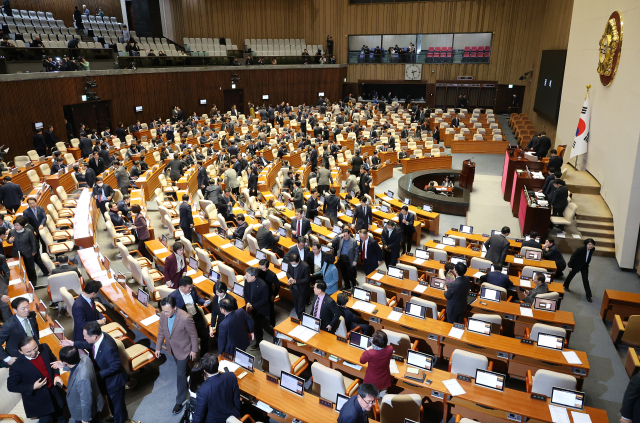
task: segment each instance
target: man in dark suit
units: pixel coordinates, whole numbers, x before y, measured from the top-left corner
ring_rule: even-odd
[[[189,203],[189,194],[182,194],[182,202],[179,207],[179,216],[180,220],[179,224],[185,238],[190,242],[192,238],[192,229],[194,226],[194,224],[191,207]]]
[[[269,316],[270,318],[269,322],[271,326],[275,326],[276,323],[275,318],[275,299],[279,294],[281,284],[277,276],[273,271],[269,269],[270,264],[268,259],[263,259],[259,261],[258,266],[259,271],[258,273],[258,277],[265,282],[268,288],[269,292],[269,304],[270,312]]]
[[[112,199],[115,192],[111,186],[104,184],[103,179],[100,175],[97,179],[96,184],[93,188],[92,195],[95,199],[103,217],[106,210],[106,203]]]
[[[116,137],[119,138],[122,143],[124,143],[126,140],[126,131],[122,122],[121,121],[116,129]]]
[[[470,283],[469,277],[464,276],[467,270],[467,266],[463,263],[457,263],[455,266],[453,271],[456,276],[455,280],[445,287],[445,292],[444,294],[447,301],[446,306],[446,315],[448,323],[463,323],[464,313],[467,307],[467,296],[469,291]]]
[[[202,370],[204,371],[205,380],[200,387],[197,392],[196,404],[191,423],[213,423],[226,422],[231,415],[237,419],[241,418],[240,407],[241,409],[240,395],[240,391],[237,378],[234,373],[229,371],[219,372],[219,365],[217,357],[211,353],[203,357],[201,361]]]
[[[404,238],[404,234],[400,228],[392,220],[388,220],[381,234],[381,239],[383,247],[383,257],[387,268],[390,266],[395,266],[400,255],[400,249]]]
[[[10,304],[15,314],[5,322],[0,329],[0,359],[3,367],[11,366],[21,354],[18,344],[27,336],[32,337],[39,342],[39,330],[35,312],[30,311],[29,302],[25,297],[19,297],[14,299]]]
[[[539,159],[546,157],[551,147],[551,140],[546,136],[546,132],[543,130],[540,134],[538,146],[536,150],[536,154]]]
[[[12,316],[9,302],[10,298],[8,294],[8,285],[10,278],[10,270],[8,266],[4,255],[0,255],[0,313],[3,323],[6,323]],[[0,240],[6,238],[6,228],[0,228]]]
[[[287,270],[287,276],[292,289],[292,294],[294,303],[294,307],[298,318],[301,319],[304,312],[306,303],[309,296],[309,288],[310,274],[309,265],[301,259],[297,253],[293,252],[289,256],[289,262]],[[311,256],[310,251],[307,255]]]
[[[563,275],[563,272],[567,265],[565,260],[559,248],[555,243],[555,240],[552,238],[547,238],[544,245],[543,252],[543,258],[546,260],[551,260],[555,262],[557,270],[554,276],[559,277]]]
[[[45,156],[46,154],[47,148],[44,138],[42,134],[42,129],[38,129],[36,133],[36,134],[33,135],[33,144],[34,148],[40,157],[41,156]]]
[[[91,140],[90,139],[86,137],[82,137],[79,141],[79,146],[81,153],[81,157],[84,159],[88,158],[92,153],[93,148],[93,144]]]
[[[363,164],[363,160],[360,156],[360,154],[359,150],[356,150],[355,156],[352,157],[351,161],[352,169],[351,173],[354,175],[358,176],[360,173],[360,169]]]
[[[204,191],[209,184],[209,179],[206,168],[203,165],[203,164],[202,160],[199,160],[196,165],[197,173],[198,186],[204,193]]]
[[[383,262],[383,258],[382,251],[378,243],[371,237],[366,229],[361,229],[359,232],[360,241],[359,254],[364,265],[365,275],[369,275],[379,267]]]
[[[568,197],[568,189],[564,180],[559,179],[555,179],[553,183],[555,188],[552,195],[549,199],[549,202],[552,207],[552,216],[562,216],[569,202]]]
[[[456,128],[460,127],[459,126],[459,122],[460,122],[458,118],[457,117],[453,117],[451,123],[451,127]]]
[[[254,321],[243,308],[234,309],[233,303],[227,299],[223,299],[219,304],[220,310],[226,316],[218,326],[218,350],[219,354],[226,353],[234,356],[236,347],[246,351],[250,344],[250,340],[254,340]],[[247,325],[249,329],[249,334],[247,334]]]
[[[106,168],[106,162],[100,156],[98,152],[94,152],[93,157],[89,159],[88,163],[88,167],[92,169],[95,173],[96,175],[100,175]]]
[[[404,238],[402,244],[402,253],[411,252],[412,245],[413,241],[413,236],[416,230],[414,225],[415,221],[415,216],[413,213],[409,213],[407,205],[403,205],[401,211],[398,215],[398,225],[404,234]]]
[[[632,423],[640,421],[640,373],[635,373],[630,379],[624,394],[620,411],[621,416],[620,423]]]
[[[488,240],[483,243],[487,251],[485,259],[494,263],[503,264],[506,258],[510,245],[509,241],[507,238],[510,233],[510,228],[505,226],[501,229],[501,234],[492,235]]]
[[[319,203],[318,199],[319,193],[315,188],[310,190],[310,194],[311,194],[307,201],[307,215],[309,220],[313,220],[318,214]]]
[[[338,307],[336,303],[331,296],[325,294],[327,286],[325,282],[321,281],[316,281],[314,288],[314,297],[310,304],[312,305],[311,312],[312,316],[320,319],[320,328],[334,334],[338,327],[340,314]]]
[[[21,203],[24,196],[20,185],[13,183],[11,176],[5,176],[3,179],[3,183],[0,187],[0,202],[4,207],[14,213],[19,207]]]
[[[369,419],[367,413],[370,411],[379,395],[379,390],[372,384],[367,383],[359,385],[358,394],[353,396],[342,406],[338,419],[338,423],[368,423]]]
[[[326,196],[325,197],[323,205],[323,212],[326,217],[330,218],[333,225],[336,225],[338,221],[337,213],[338,213],[340,206],[340,198],[336,194],[336,190],[333,186],[329,189],[330,195]]]
[[[285,258],[290,260],[292,254],[297,254],[301,260],[307,264],[309,268],[310,274],[312,271],[314,262],[312,253],[310,249],[307,244],[308,239],[304,235],[299,237],[294,237],[296,244],[292,245],[287,252]]]
[[[556,170],[561,171],[561,168],[563,164],[563,158],[557,155],[557,150],[555,149],[551,149],[549,153],[550,153],[550,156],[549,161],[547,164],[547,169],[551,169],[552,168]]]
[[[44,136],[45,141],[46,145],[49,149],[51,152],[51,149],[55,147],[59,140],[53,131],[54,127],[50,124],[47,131],[45,131]],[[71,136],[68,138],[72,138]]]
[[[178,289],[173,291],[169,296],[174,298],[176,307],[188,313],[193,319],[197,333],[201,343],[201,356],[209,351],[209,341],[207,327],[205,320],[195,307],[201,306],[206,307],[211,304],[211,300],[205,300],[199,296],[197,290],[193,289],[193,279],[188,276],[182,276],[178,283]]]
[[[46,251],[46,246],[43,240],[40,235],[39,231],[45,227],[47,215],[43,207],[37,206],[37,201],[35,197],[30,197],[27,199],[28,207],[24,210],[23,214],[28,220],[31,225],[36,231],[36,241],[39,241],[45,251]]]
[[[75,300],[71,311],[74,323],[74,328],[72,337],[73,341],[77,341],[80,342],[84,340],[83,331],[84,326],[90,322],[96,321],[101,325],[106,324],[106,318],[96,309],[95,298],[99,293],[102,283],[94,280],[87,280],[81,294]],[[56,269],[51,273],[56,274]]]
[[[274,245],[279,240],[280,236],[278,235],[274,235],[270,230],[270,223],[268,219],[264,219],[261,226],[258,230],[256,234],[256,240],[260,249],[265,248],[277,252],[281,255],[282,251]]]
[[[246,310],[251,316],[257,325],[255,328],[255,342],[251,349],[256,350],[260,349],[259,345],[263,338],[263,330],[272,337],[274,336],[274,330],[270,323],[270,290],[265,281],[258,277],[259,271],[258,267],[250,267],[245,270],[244,291],[244,298],[246,302]]]
[[[371,186],[372,180],[371,176],[368,174],[364,167],[360,167],[360,177],[359,184],[360,194],[363,198],[365,194],[369,194]]]
[[[232,295],[228,293],[227,285],[223,282],[215,282],[214,289],[215,296],[212,301],[209,308],[212,314],[210,329],[210,337],[217,337],[216,327],[224,320],[225,315],[221,311],[219,304],[224,299],[229,299],[232,305],[233,310],[237,309],[237,301]]]
[[[308,160],[311,164],[311,171],[314,172],[316,171],[318,163],[318,152],[315,146],[312,146],[310,151]]]
[[[358,248],[356,240],[351,237],[351,233],[349,228],[344,226],[340,235],[341,236],[335,236],[332,242],[332,248],[338,258],[338,263],[342,276],[344,284],[344,288],[348,290],[358,285],[356,278],[357,272],[357,268],[356,268],[358,257]]]
[[[364,229],[368,229],[373,222],[372,217],[372,211],[371,206],[368,205],[366,197],[365,198],[363,194],[360,199],[360,205],[356,206],[355,209],[352,221],[352,227],[357,231]]]
[[[302,217],[303,209],[297,209],[295,213],[295,217],[291,219],[291,233],[292,237],[296,237],[305,236],[311,231],[310,221],[307,217]]]
[[[240,240],[242,240],[244,237],[245,232],[248,227],[248,224],[244,215],[245,214],[239,213],[236,217],[237,226],[233,232],[233,238]]]
[[[10,369],[7,381],[7,389],[11,392],[20,393],[26,416],[31,419],[39,418],[39,422],[67,423],[67,419],[63,416],[64,400],[64,394],[62,390],[63,382],[60,377],[58,369],[53,369],[51,364],[56,363],[57,359],[47,344],[38,344],[36,340],[31,337],[24,337],[18,344],[20,355]]]
[[[125,387],[129,378],[122,364],[117,344],[110,335],[102,332],[98,321],[86,323],[83,329],[84,341],[75,341],[65,340],[61,341],[61,346],[73,346],[90,351],[90,356],[94,363],[101,393],[108,396],[109,407],[112,412],[114,423],[124,423],[129,421],[125,401]]]
[[[589,267],[592,257],[595,252],[595,240],[588,238],[584,242],[583,246],[578,248],[572,255],[568,263],[569,274],[564,283],[564,290],[571,292],[569,286],[574,276],[579,272],[581,273],[586,296],[588,302],[592,302],[592,294],[590,288],[588,277]]]
[[[175,182],[179,180],[182,175],[183,168],[185,167],[185,164],[175,156],[174,155],[174,159],[171,160],[167,165],[170,170],[170,179]]]
[[[522,247],[528,247],[542,249],[542,245],[540,243],[537,239],[539,234],[535,231],[533,231],[529,233],[529,239],[527,240],[525,239],[522,243]]]
[[[494,271],[490,271],[485,275],[481,276],[480,281],[484,282],[504,288],[508,291],[513,290],[514,286],[510,279],[508,275],[502,273],[503,266],[500,264],[494,264]]]

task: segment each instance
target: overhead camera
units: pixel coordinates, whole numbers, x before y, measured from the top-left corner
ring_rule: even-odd
[[[95,79],[94,80],[90,80],[87,78],[85,78],[84,81],[85,87],[96,88],[98,85]]]
[[[231,78],[231,82],[234,83],[241,81],[241,78],[239,78],[237,73],[233,73]]]
[[[95,91],[91,91],[88,87],[85,87],[85,94],[87,98],[88,101],[99,101],[100,99],[100,98]]]
[[[526,80],[528,76],[532,75],[533,71],[532,69],[531,71],[524,73],[525,74],[520,77],[519,76],[519,80]]]

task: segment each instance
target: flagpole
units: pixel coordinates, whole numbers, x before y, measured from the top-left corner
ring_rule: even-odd
[[[588,96],[589,92],[591,85],[589,84],[586,85],[587,91],[587,92],[585,96],[585,102]],[[576,154],[574,167],[577,171],[578,169],[577,164],[578,160],[578,156]]]

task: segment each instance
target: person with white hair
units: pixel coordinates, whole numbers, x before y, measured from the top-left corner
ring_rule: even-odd
[[[256,238],[258,245],[259,249],[269,249],[275,252],[281,256],[283,255],[282,252],[276,245],[279,239],[279,235],[275,235],[270,229],[271,225],[269,219],[264,219],[261,226],[258,230],[256,234]]]

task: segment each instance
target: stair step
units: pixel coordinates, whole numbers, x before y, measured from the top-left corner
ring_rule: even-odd
[[[598,237],[606,239],[614,239],[615,235],[613,229],[605,229],[589,228],[585,228],[578,226],[578,230],[579,230],[583,237]]]
[[[578,220],[584,220],[602,222],[609,222],[613,223],[613,217],[611,216],[593,216],[582,214],[577,213],[576,215]]]
[[[596,236],[588,236],[588,238],[593,238],[596,243],[596,247],[599,248],[601,247],[614,249],[615,247],[615,239],[605,238],[600,237]]]
[[[576,219],[576,226],[579,228],[583,228],[604,229],[608,229],[613,230],[614,226],[613,222],[597,221],[586,220],[580,219]]]
[[[610,257],[615,257],[615,248],[611,247],[605,247],[598,245],[594,254],[595,256]]]

